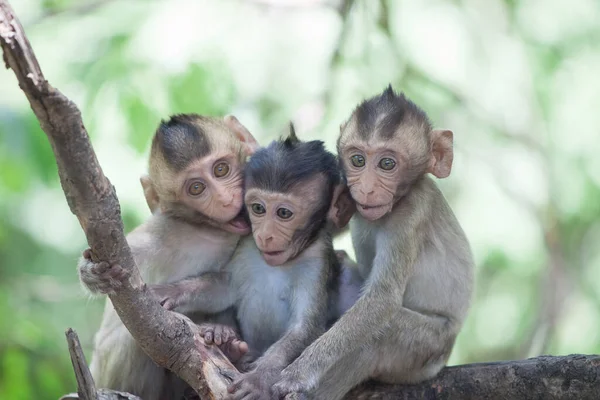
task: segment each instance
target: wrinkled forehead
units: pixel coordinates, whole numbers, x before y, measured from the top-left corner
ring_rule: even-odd
[[[273,191],[260,188],[247,188],[245,195],[245,201],[252,201],[257,198],[259,198],[265,201],[271,201],[275,202],[282,201],[289,201],[296,202],[300,205],[308,205],[308,203],[318,200],[319,196],[325,196],[325,189],[326,177],[322,174],[318,174],[313,177],[298,182],[285,192]]]
[[[360,122],[355,112],[343,128],[338,141],[338,150],[343,152],[345,148],[353,147],[376,150],[389,149],[394,149],[398,150],[404,148],[408,145],[413,146],[417,143],[423,145],[427,143],[428,131],[428,125],[414,118],[404,117],[401,121],[390,117],[390,115],[382,114],[375,118],[368,124]]]

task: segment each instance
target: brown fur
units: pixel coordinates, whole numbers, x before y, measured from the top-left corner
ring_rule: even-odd
[[[180,114],[161,124],[153,141],[149,165],[150,175],[141,179],[148,205],[153,212],[151,217],[126,237],[143,279],[147,284],[168,284],[204,273],[218,273],[230,260],[243,233],[230,224],[242,208],[242,192],[241,171],[249,151],[256,143],[245,127],[241,132],[239,122],[233,117],[223,119]],[[108,299],[100,328],[95,337],[93,354],[90,369],[98,387],[130,392],[146,400],[157,400],[167,398],[181,398],[185,385],[180,379],[158,366],[141,350],[120,320]],[[126,275],[119,274],[119,265],[101,269],[103,263],[96,264],[84,256],[78,266],[82,284],[93,294],[113,292],[120,283],[117,279],[127,279]],[[199,323],[210,321],[235,326],[234,316],[231,310],[210,314],[197,309],[193,303],[176,309]],[[207,183],[205,196],[190,196],[188,191],[190,179]],[[230,173],[219,180],[214,174],[214,165],[224,160],[229,163]]]

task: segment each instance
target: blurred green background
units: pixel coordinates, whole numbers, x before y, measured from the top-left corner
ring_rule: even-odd
[[[149,140],[160,119],[178,111],[215,115],[234,114],[265,144],[282,133],[291,118],[301,138],[322,138],[333,151],[339,125],[361,99],[379,92],[390,82],[427,110],[435,125],[455,131],[455,164],[451,178],[439,182],[470,239],[477,262],[477,289],[473,308],[451,358],[450,364],[519,358],[543,354],[600,353],[600,111],[600,2],[593,0],[328,1],[324,0],[170,1],[12,0],[48,80],[79,106],[101,164],[117,191],[128,231],[149,216],[138,179],[145,171]],[[79,287],[75,264],[86,242],[77,220],[70,212],[61,190],[51,149],[11,71],[0,70],[0,399],[53,399],[76,388],[63,333],[68,326],[77,330],[89,357],[93,334],[99,323],[104,300],[89,300]],[[353,254],[348,236],[335,243]]]

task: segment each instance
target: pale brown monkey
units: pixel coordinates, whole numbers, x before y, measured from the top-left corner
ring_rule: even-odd
[[[352,387],[369,378],[391,383],[414,383],[434,377],[446,363],[468,311],[472,292],[474,264],[469,244],[462,229],[442,194],[427,173],[443,179],[450,174],[453,156],[452,132],[447,130],[433,130],[425,113],[403,95],[396,95],[390,87],[381,94],[361,103],[342,127],[338,145],[338,153],[352,197],[357,204],[358,213],[354,216],[350,224],[359,270],[365,281],[360,298],[329,330],[313,343],[289,366],[282,372],[282,379],[272,388],[276,398],[291,392],[302,392],[319,399],[334,400],[342,398]]]
[[[198,286],[194,293],[195,303],[206,305],[205,312],[219,312],[234,305],[242,336],[250,348],[246,362],[258,357],[247,372],[230,386],[233,398],[246,400],[269,399],[271,386],[279,377],[280,371],[298,356],[302,350],[326,329],[328,314],[339,272],[339,262],[333,250],[329,221],[338,226],[346,224],[351,214],[345,208],[346,202],[342,199],[343,189],[335,156],[324,149],[322,141],[300,142],[292,131],[288,139],[273,142],[269,147],[258,150],[250,159],[245,169],[245,202],[252,225],[253,237],[243,238],[226,270],[227,274],[206,274],[183,284],[159,285],[152,288],[164,301],[177,305],[189,300],[193,285]]]
[[[242,173],[247,157],[258,146],[253,137],[234,117],[217,118],[205,117],[194,114],[174,115],[160,124],[153,139],[149,163],[149,176],[142,178],[145,195],[153,214],[147,221],[129,234],[127,240],[144,281],[149,284],[168,283],[205,272],[217,273],[230,259],[241,237],[251,232],[243,214],[243,200]],[[113,309],[111,302],[107,300],[103,320],[95,338],[94,351],[90,367],[97,386],[129,392],[148,400],[180,397],[185,386],[183,382],[163,368],[159,368],[138,346]],[[118,265],[109,266],[106,262],[92,263],[89,249],[79,263],[79,272],[82,283],[92,293],[112,293],[127,276]],[[240,357],[248,347],[236,337],[231,341],[235,324],[232,309],[212,316],[202,313],[190,302],[175,310],[186,314],[196,323],[211,321],[223,323],[216,329],[220,337],[213,338],[219,344],[223,339],[229,345],[223,348],[231,358]]]

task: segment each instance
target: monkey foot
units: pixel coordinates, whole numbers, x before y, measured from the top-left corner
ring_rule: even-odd
[[[125,280],[129,278],[129,272],[123,269],[120,265],[116,264],[111,265],[104,261],[96,263],[91,260],[91,250],[87,249],[82,253],[83,257],[79,263],[78,268],[81,281],[91,293],[111,294],[115,293],[116,289],[120,288]]]
[[[232,363],[235,363],[243,357],[248,351],[248,347],[247,343],[241,340],[235,330],[227,325],[206,323],[199,325],[200,333],[203,337],[206,344],[216,344],[219,348]]]

